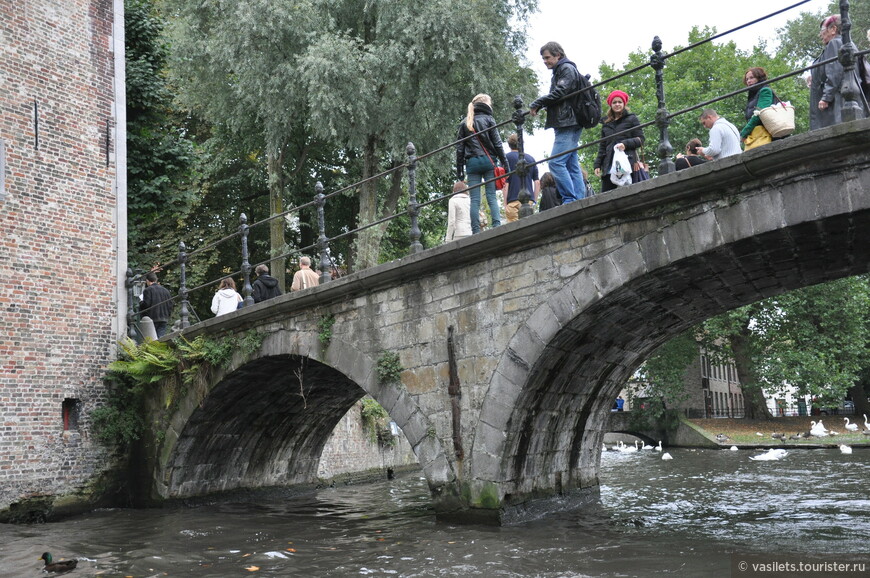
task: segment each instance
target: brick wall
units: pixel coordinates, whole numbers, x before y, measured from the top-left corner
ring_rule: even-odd
[[[125,193],[116,183],[115,142],[125,134],[115,118],[115,44],[124,27],[113,28],[118,0],[18,0],[0,3],[0,141],[4,146],[0,198],[0,501],[0,509],[31,496],[66,494],[81,488],[107,461],[88,434],[88,415],[102,394],[101,376],[114,353],[119,329],[118,262],[124,260],[125,217],[117,212]],[[123,77],[118,84],[123,95]]]

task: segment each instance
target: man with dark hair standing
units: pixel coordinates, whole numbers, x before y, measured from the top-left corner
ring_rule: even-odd
[[[257,275],[257,278],[253,285],[252,297],[255,303],[258,303],[283,294],[279,286],[278,288],[278,280],[269,275],[269,268],[265,264],[261,264],[256,267],[255,271]]]
[[[552,71],[550,93],[540,97],[530,104],[530,113],[535,116],[541,108],[547,108],[546,128],[553,128],[555,135],[552,153],[548,161],[549,170],[555,179],[558,191],[563,199],[563,204],[584,198],[586,191],[577,152],[560,154],[578,147],[582,130],[569,99],[563,98],[581,89],[580,74],[575,64],[567,58],[560,44],[553,42],[549,42],[539,49],[545,66]]]
[[[502,190],[507,223],[518,220],[520,207],[519,194],[524,186],[530,196],[531,205],[536,202],[540,187],[538,168],[533,157],[527,153],[523,153],[527,169],[526,176],[523,183],[518,174],[512,174],[508,177],[506,187]],[[510,152],[505,155],[508,163],[507,172],[512,172],[516,170],[519,159],[518,142],[518,135],[514,133],[509,136],[508,141]]]
[[[142,299],[139,313],[143,316],[147,316],[152,320],[157,337],[160,338],[164,336],[173,307],[172,295],[168,290],[158,283],[158,279],[155,272],[149,272],[145,278],[146,286],[142,294]]]

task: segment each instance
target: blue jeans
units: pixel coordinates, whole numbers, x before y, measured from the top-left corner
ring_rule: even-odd
[[[472,234],[476,234],[480,232],[479,216],[481,199],[480,188],[480,183],[494,178],[494,167],[487,156],[479,156],[466,160],[466,171],[469,190]],[[492,221],[492,227],[500,226],[500,211],[497,200],[495,182],[491,181],[485,185],[486,198]]]
[[[555,138],[551,156],[548,161],[548,167],[555,180],[557,188],[563,199],[563,204],[584,198],[587,194],[577,152],[557,156],[558,154],[567,150],[574,149],[578,146],[582,130],[578,125],[574,127],[554,128]]]

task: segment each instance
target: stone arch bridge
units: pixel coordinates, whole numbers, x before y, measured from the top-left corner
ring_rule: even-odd
[[[792,137],[739,155],[560,207],[486,232],[198,324],[184,331],[185,337],[263,332],[262,348],[244,360],[239,352],[228,369],[216,372],[204,390],[189,391],[169,418],[169,428],[153,436],[148,479],[152,499],[184,498],[232,489],[308,483],[316,479],[319,455],[335,424],[363,394],[369,393],[389,412],[410,442],[427,479],[436,512],[446,518],[503,522],[536,516],[597,496],[600,450],[614,395],[644,360],[663,342],[711,316],[782,292],[867,271],[870,230],[870,119]],[[398,353],[404,370],[396,383],[380,383],[376,364],[385,351]],[[321,345],[319,322],[334,317],[330,345]]]

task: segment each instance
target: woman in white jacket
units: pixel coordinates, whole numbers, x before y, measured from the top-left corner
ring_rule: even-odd
[[[454,194],[449,200],[448,205],[448,224],[446,238],[446,242],[448,242],[472,235],[472,229],[470,213],[470,199],[466,185],[463,181],[459,181],[454,184],[453,190]]]
[[[236,310],[242,301],[242,296],[235,290],[235,283],[232,278],[228,277],[222,280],[219,288],[212,301],[211,310],[216,316],[219,316]]]

